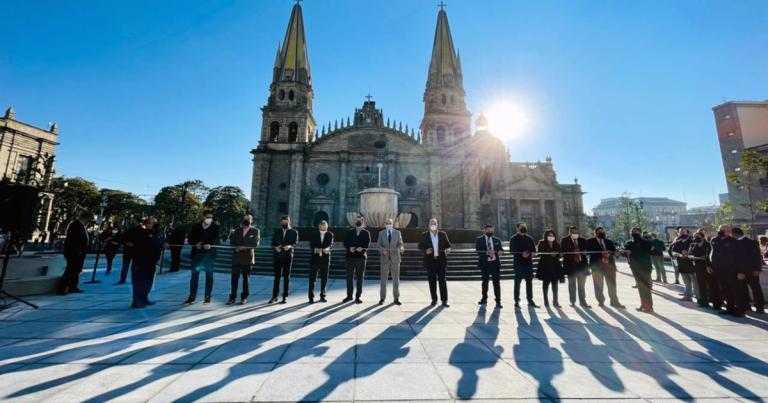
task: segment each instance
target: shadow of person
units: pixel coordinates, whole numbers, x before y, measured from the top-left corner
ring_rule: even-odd
[[[650,377],[675,397],[688,400],[694,398],[684,388],[671,379],[671,375],[678,372],[656,351],[647,351],[632,337],[618,338],[622,333],[626,334],[625,330],[610,324],[603,319],[594,311],[578,311],[579,315],[587,322],[593,324],[591,334],[607,346],[606,352],[617,362],[628,369],[645,374]],[[610,314],[613,310],[609,308],[602,309]]]
[[[457,384],[457,399],[470,399],[476,394],[478,383],[478,373],[481,369],[494,367],[499,360],[503,350],[502,346],[495,345],[499,332],[499,319],[500,309],[495,307],[486,323],[486,306],[481,306],[478,311],[475,320],[465,331],[465,336],[463,342],[455,346],[449,357],[449,363],[461,370],[462,374]],[[473,334],[473,330],[481,328],[484,336],[482,343]],[[489,356],[488,351],[483,343],[486,343],[493,353],[493,357]]]
[[[20,390],[5,397],[12,398],[17,398],[66,384],[100,372],[109,368],[111,363],[120,362],[132,356],[146,352],[157,351],[160,356],[175,353],[185,353],[163,365],[157,367],[148,375],[140,380],[115,389],[109,390],[89,399],[89,401],[102,401],[118,397],[144,384],[188,370],[188,365],[172,365],[176,364],[188,364],[187,355],[195,354],[203,357],[221,346],[213,345],[199,349],[199,347],[204,346],[208,340],[236,330],[242,330],[239,322],[233,323],[226,323],[222,326],[194,333],[194,326],[192,329],[195,339],[190,342],[185,339],[169,339],[145,348],[129,350],[117,355],[91,363],[84,369],[66,376],[48,380]],[[265,313],[254,318],[250,317],[247,321],[267,321],[301,309],[303,305],[293,306]],[[282,323],[258,330],[266,334],[273,335],[276,329],[279,329]],[[29,368],[25,367],[20,368],[16,373],[40,368],[39,364]],[[59,364],[42,364],[46,367]],[[155,357],[148,356],[145,360],[150,360]],[[136,340],[137,344],[147,340]],[[105,343],[114,341],[110,340]]]
[[[670,356],[675,353],[666,349],[668,348],[694,356],[701,357],[701,354],[690,349],[678,341],[668,336],[648,323],[628,312],[624,312],[620,315],[609,311],[610,315],[620,322],[626,331],[643,339],[660,341],[654,345],[654,351],[658,352],[662,357]],[[704,364],[685,360],[677,360],[673,365],[696,371],[710,378],[713,382],[739,396],[749,399],[757,395],[752,391],[723,375],[729,369],[732,364],[727,362],[720,362],[710,356],[711,360]],[[691,336],[707,338],[695,332],[690,331],[679,325],[673,324],[678,329]],[[767,375],[765,362],[755,359],[757,361],[763,363],[762,370],[757,371],[762,375]],[[672,322],[658,315],[654,315],[667,323],[672,324]]]
[[[564,371],[562,354],[559,350],[550,346],[547,336],[535,310],[530,309],[530,322],[528,322],[520,310],[515,310],[517,325],[518,344],[513,347],[513,351],[516,367],[532,376],[538,383],[538,395],[540,400],[545,401],[560,399],[558,389],[552,384],[554,377]],[[547,307],[548,312],[553,316],[553,311]]]
[[[326,373],[328,379],[322,384],[306,394],[300,401],[321,401],[327,397],[340,385],[354,378],[360,378],[372,375],[389,364],[408,355],[410,348],[406,346],[409,341],[416,337],[418,333],[415,329],[421,328],[428,323],[444,309],[439,307],[433,310],[429,307],[425,307],[399,323],[387,327],[382,333],[365,343],[350,347],[322,370]],[[339,371],[338,368],[350,362],[356,362],[357,357],[375,357],[377,358],[362,366],[356,366],[356,370],[351,374],[347,371]],[[403,336],[399,326],[412,324],[415,332],[409,337],[393,338],[397,335]]]

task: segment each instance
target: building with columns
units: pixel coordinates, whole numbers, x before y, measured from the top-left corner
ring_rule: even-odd
[[[293,8],[285,37],[276,54],[269,97],[262,111],[263,122],[258,146],[251,151],[253,158],[251,205],[257,225],[270,228],[277,225],[282,215],[291,215],[295,226],[313,226],[322,219],[334,226],[348,226],[346,212],[359,211],[359,192],[380,185],[400,192],[399,212],[412,214],[409,227],[425,227],[431,217],[437,218],[444,228],[478,229],[486,223],[494,223],[501,235],[509,235],[518,221],[526,221],[536,237],[546,228],[554,228],[561,235],[569,225],[581,226],[584,219],[581,187],[575,179],[573,184],[559,184],[550,157],[543,162],[511,162],[505,145],[488,131],[487,120],[481,115],[477,118],[474,133],[471,128],[472,116],[466,105],[461,60],[455,48],[445,9],[439,11],[424,96],[424,115],[418,130],[386,117],[369,95],[352,117],[317,127],[312,108],[313,96],[311,72],[301,6],[297,3]]]

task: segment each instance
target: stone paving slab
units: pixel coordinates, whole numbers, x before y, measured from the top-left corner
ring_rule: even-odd
[[[84,294],[32,297],[42,307],[37,311],[18,305],[0,313],[0,401],[25,402],[125,401],[134,402],[204,401],[209,402],[326,400],[331,401],[423,401],[436,402],[475,399],[486,401],[595,400],[667,401],[681,399],[710,399],[714,401],[760,401],[768,399],[768,316],[752,314],[742,319],[724,317],[677,300],[680,287],[662,284],[654,288],[656,315],[598,307],[587,286],[592,310],[579,307],[514,309],[511,302],[512,281],[502,281],[505,309],[478,306],[479,282],[449,282],[451,308],[430,307],[426,281],[404,281],[401,286],[401,307],[390,302],[378,306],[378,281],[366,281],[361,304],[340,303],[345,293],[343,280],[329,281],[328,303],[307,304],[307,279],[294,277],[288,304],[267,304],[271,291],[271,277],[253,276],[249,305],[226,306],[229,283],[227,274],[215,274],[214,303],[183,306],[189,279],[189,272],[159,275],[151,297],[157,304],[142,310],[129,309],[130,285],[114,286],[115,276],[107,277],[100,271],[101,284],[83,284]],[[619,298],[629,307],[638,306],[639,298],[624,264],[619,277]],[[536,302],[540,302],[540,282],[535,283]],[[567,301],[567,291],[561,290],[560,301]]]

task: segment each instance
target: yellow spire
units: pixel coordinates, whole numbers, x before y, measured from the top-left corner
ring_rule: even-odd
[[[433,46],[432,56],[429,69],[429,81],[435,84],[461,83],[462,73],[458,55],[454,47],[446,12],[441,6],[438,16]]]
[[[301,5],[297,2],[293,7],[287,31],[280,50],[277,56],[275,67],[277,74],[276,81],[298,81],[311,86],[311,77],[310,66],[308,57]]]

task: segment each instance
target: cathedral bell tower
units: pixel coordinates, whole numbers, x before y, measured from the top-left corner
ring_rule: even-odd
[[[442,4],[438,16],[426,88],[423,99],[425,107],[424,116],[420,126],[424,144],[429,147],[438,147],[450,145],[470,136],[471,113],[467,110],[463,85],[463,76],[460,57],[454,46],[446,12]]]
[[[262,109],[263,120],[261,134],[261,144],[305,144],[314,141],[316,126],[312,111],[313,96],[310,63],[308,57],[302,11],[301,6],[297,3],[293,8],[288,27],[282,45],[278,47],[273,70],[273,78],[270,88],[270,94],[267,104]]]

